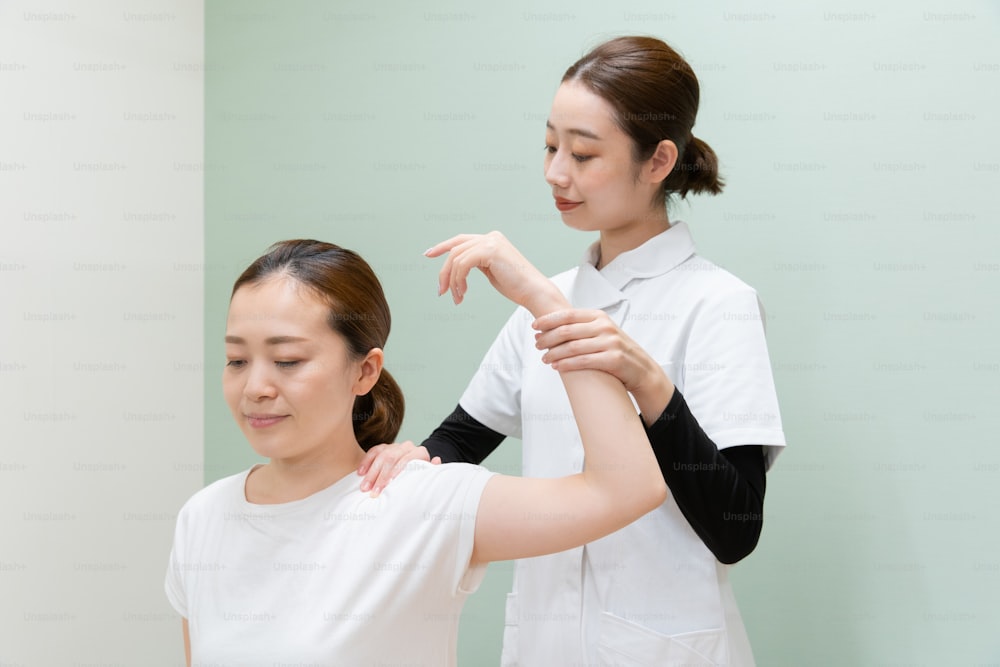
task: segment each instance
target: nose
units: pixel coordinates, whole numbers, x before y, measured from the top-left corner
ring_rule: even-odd
[[[564,189],[568,188],[569,184],[569,172],[567,168],[566,158],[563,151],[557,149],[555,153],[546,153],[544,168],[544,174],[546,182],[552,186]]]
[[[268,364],[264,363],[255,363],[250,365],[245,375],[244,395],[247,399],[255,402],[276,397],[276,388],[271,375],[271,370]]]

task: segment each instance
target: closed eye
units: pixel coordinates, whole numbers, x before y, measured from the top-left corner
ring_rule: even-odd
[[[275,365],[281,368],[291,368],[295,366],[300,363],[298,360],[294,360],[290,361],[275,361]]]
[[[228,360],[226,366],[231,368],[238,369],[243,367],[246,363],[246,361],[241,359],[232,359]]]
[[[585,155],[574,153],[571,154],[575,161],[582,163],[590,160],[593,156],[589,155]],[[548,154],[553,155],[557,153],[558,149],[557,147],[550,144],[546,144],[544,148]]]

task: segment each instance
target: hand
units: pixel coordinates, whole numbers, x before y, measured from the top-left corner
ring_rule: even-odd
[[[438,244],[424,252],[427,257],[437,257],[448,252],[448,256],[439,274],[439,296],[450,290],[456,304],[461,303],[467,290],[467,277],[472,268],[479,268],[497,291],[512,301],[526,308],[536,317],[569,305],[557,287],[524,258],[518,250],[499,232],[494,231],[484,235],[461,234]]]
[[[541,360],[561,372],[584,369],[601,370],[615,376],[635,398],[647,422],[654,420],[662,413],[673,394],[674,386],[661,367],[643,348],[628,336],[602,310],[566,309],[536,319],[532,326],[541,332],[536,334],[536,348],[546,350]]]
[[[377,497],[395,476],[412,460],[424,460],[436,465],[441,463],[440,456],[430,459],[428,451],[423,446],[415,446],[411,440],[400,443],[386,444],[379,444],[369,449],[365,454],[358,468],[358,474],[364,476],[361,485],[361,492],[371,492],[371,497]]]

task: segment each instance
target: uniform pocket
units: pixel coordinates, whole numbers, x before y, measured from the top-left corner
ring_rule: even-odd
[[[727,647],[723,630],[713,629],[673,635],[665,635],[604,611],[601,618],[596,663],[602,667],[647,667],[651,665],[666,667],[705,667],[727,663]]]
[[[519,667],[519,646],[518,642],[519,610],[516,593],[509,593],[506,598],[505,609],[505,624],[503,634],[502,650],[500,663],[501,667]]]

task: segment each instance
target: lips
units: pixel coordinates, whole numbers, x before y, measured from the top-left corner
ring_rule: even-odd
[[[288,415],[266,414],[246,414],[245,416],[249,425],[253,428],[266,428],[274,425],[285,419]]]
[[[558,210],[562,212],[567,212],[574,209],[584,202],[575,201],[560,197],[555,197],[555,203]]]

